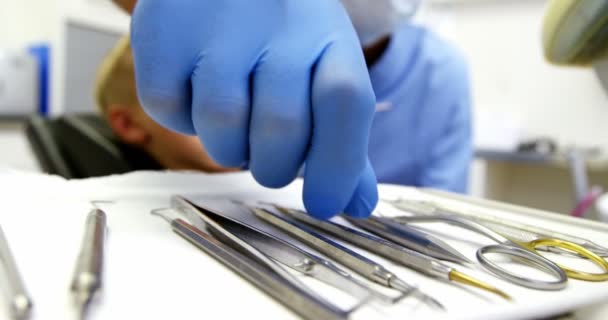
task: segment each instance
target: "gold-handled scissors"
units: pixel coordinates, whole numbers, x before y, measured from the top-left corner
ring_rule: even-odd
[[[570,278],[589,281],[608,281],[608,262],[597,254],[582,246],[562,239],[554,238],[547,238],[532,232],[472,218],[467,215],[432,202],[422,201],[413,201],[401,199],[390,203],[397,208],[405,212],[416,214],[418,216],[403,216],[392,218],[396,222],[405,224],[419,222],[442,222],[468,229],[498,242],[499,244],[480,248],[477,252],[477,257],[481,264],[495,274],[520,285],[536,289],[551,290],[557,290],[563,288],[566,283],[558,270]],[[485,256],[490,253],[495,253],[517,257],[524,260],[532,266],[553,274],[557,277],[558,281],[543,281],[519,276],[499,266]],[[542,256],[537,250],[549,247],[557,247],[569,252],[573,252],[583,258],[588,259],[600,267],[605,273],[590,273],[577,270],[558,264]]]

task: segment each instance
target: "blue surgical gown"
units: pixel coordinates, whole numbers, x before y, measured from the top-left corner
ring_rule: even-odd
[[[470,164],[472,157],[471,106],[469,79],[465,59],[455,48],[425,28],[406,24],[393,33],[389,46],[377,62],[370,67],[370,76],[377,99],[378,105],[371,131],[369,150],[370,160],[380,182],[434,188],[457,192],[466,192]]]

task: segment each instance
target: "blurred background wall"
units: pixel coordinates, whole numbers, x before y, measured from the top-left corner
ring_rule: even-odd
[[[513,140],[540,137],[547,137],[555,141],[560,148],[567,149],[571,147],[586,148],[599,147],[600,154],[588,160],[587,170],[591,184],[608,185],[608,163],[605,152],[608,148],[608,131],[606,125],[608,118],[608,95],[603,90],[594,72],[589,68],[567,68],[554,66],[544,61],[541,38],[542,22],[546,0],[448,0],[432,2],[423,19],[431,24],[433,28],[460,47],[468,58],[473,82],[476,146],[483,150],[494,149],[501,150],[514,144]],[[471,183],[471,193],[480,196],[528,205],[561,212],[570,212],[575,202],[573,180],[567,159],[562,158],[537,162],[510,158],[507,151],[498,157],[478,156],[475,162]]]
[[[0,0],[0,46],[12,48],[20,47],[33,42],[42,42],[49,41],[53,36],[53,24],[59,13],[58,8],[59,0]]]
[[[500,150],[503,156],[491,157],[481,154],[476,161],[471,179],[471,194],[565,212],[571,210],[575,202],[572,179],[567,162],[563,159],[532,163],[527,161],[509,159],[505,146],[514,146],[521,138],[550,137],[562,148],[573,146],[584,148],[598,147],[600,152],[591,162],[588,170],[591,183],[608,186],[608,159],[605,154],[608,149],[608,97],[590,69],[566,68],[553,66],[544,61],[541,44],[541,28],[545,0],[426,0],[427,6],[418,19],[422,23],[427,24],[460,47],[469,60],[473,82],[473,95],[476,123],[476,144],[480,150]],[[21,48],[37,42],[48,42],[52,49],[51,115],[74,111],[93,110],[91,94],[95,66],[117,37],[128,30],[128,17],[111,6],[108,0],[0,0],[0,48]]]

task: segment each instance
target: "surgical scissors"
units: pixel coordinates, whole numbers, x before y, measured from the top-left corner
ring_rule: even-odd
[[[480,215],[474,212],[465,212],[458,210],[459,214],[467,215],[473,218],[478,217],[506,224],[516,228],[524,229],[530,232],[534,232],[544,237],[553,238],[557,238],[578,244],[592,251],[601,256],[608,257],[608,248],[598,244],[588,239],[536,226],[525,224],[486,214]],[[538,210],[486,199],[474,198],[469,198],[463,195],[442,191],[430,189],[421,190],[432,195],[437,195],[463,203],[501,211],[515,213],[519,215],[536,217],[543,216],[543,213],[539,214]],[[598,231],[604,232],[608,229],[604,227],[598,227],[588,224],[589,221],[582,219],[573,219],[567,216],[555,216],[556,221],[560,221],[587,228],[591,228]],[[387,200],[383,199],[383,201],[398,205],[402,200],[406,203],[411,201],[402,199],[392,200]],[[428,201],[415,201],[423,203]]]
[[[571,252],[575,252],[592,261],[604,270],[608,272],[608,262],[589,250],[577,244],[559,239],[536,236],[531,239],[519,239],[517,233],[505,231],[490,225],[433,205],[432,203],[426,202],[422,205],[414,201],[407,206],[406,200],[401,200],[397,209],[419,215],[417,216],[402,216],[391,218],[395,222],[405,224],[420,222],[442,222],[468,229],[493,240],[500,244],[485,246],[477,251],[476,255],[481,264],[493,273],[520,285],[535,289],[552,290],[558,290],[565,287],[568,277],[576,279],[591,281],[603,281],[608,280],[608,273],[594,274],[575,270],[558,264],[537,253],[537,248],[548,247],[558,247]],[[550,273],[557,277],[557,281],[543,281],[519,276],[499,266],[485,256],[489,253],[497,253],[522,259],[530,264]]]
[[[515,230],[519,230],[523,232],[535,234],[537,236],[545,238],[554,238],[574,243],[579,245],[603,257],[608,257],[608,248],[600,245],[588,239],[544,228],[490,215],[484,214],[483,215],[470,212],[464,212],[459,210],[449,209],[437,203],[429,201],[418,201],[402,199],[395,200],[382,200],[403,211],[415,211],[421,214],[432,214],[440,212],[464,216],[477,221],[481,223],[493,225],[497,227],[509,228]],[[561,250],[551,247],[547,247],[547,251],[563,253],[568,251]]]

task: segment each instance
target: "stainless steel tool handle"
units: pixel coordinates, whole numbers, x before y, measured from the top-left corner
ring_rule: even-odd
[[[82,299],[91,299],[93,294],[102,287],[102,276],[104,259],[105,241],[107,226],[106,215],[101,209],[93,209],[86,218],[85,231],[80,252],[79,253],[71,285],[71,289],[73,293],[79,295],[81,294],[88,295]]]
[[[94,209],[89,212],[86,220],[84,234],[79,254],[77,260],[70,288],[74,301],[78,319],[85,319],[89,305],[102,289],[102,278],[104,258],[106,231],[107,233],[107,224],[105,212],[99,209]]]
[[[103,267],[105,245],[105,241],[107,226],[106,214],[102,210],[94,209],[89,214],[86,221],[86,228],[82,246],[81,254],[79,257],[76,271],[82,272],[89,272],[95,274],[101,275]]]
[[[9,299],[10,310],[12,319],[19,320],[30,318],[32,306],[32,301],[26,289],[13,256],[8,245],[8,242],[1,227],[0,228],[0,262],[2,263],[5,274],[6,285],[2,285],[5,287],[7,299]]]

